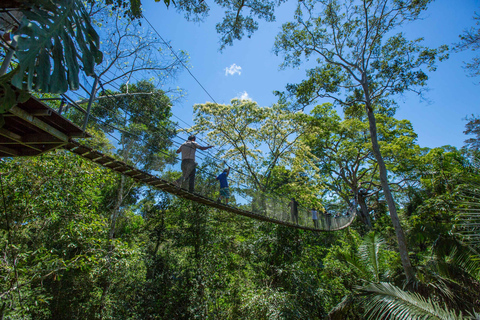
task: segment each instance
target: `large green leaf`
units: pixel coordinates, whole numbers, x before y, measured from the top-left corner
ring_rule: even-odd
[[[94,66],[102,61],[103,56],[99,49],[99,37],[92,26],[88,15],[83,4],[80,0],[41,0],[30,10],[25,10],[23,19],[14,37],[17,42],[16,54],[20,67],[11,82],[19,88],[44,92],[63,93],[69,89],[76,90],[79,86],[79,80],[80,62],[83,66],[84,72],[88,75],[94,75]]]

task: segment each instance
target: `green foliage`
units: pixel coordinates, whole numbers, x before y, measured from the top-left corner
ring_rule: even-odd
[[[427,76],[419,67],[424,66],[434,70],[436,58],[443,59],[446,48],[430,49],[420,46],[421,39],[408,41],[402,33],[387,37],[394,29],[406,21],[416,19],[430,1],[389,1],[383,0],[369,1],[363,4],[350,1],[343,3],[334,0],[318,2],[314,1],[304,1],[299,4],[296,11],[295,21],[284,24],[281,33],[276,37],[275,52],[284,54],[285,58],[283,66],[299,66],[303,56],[307,59],[312,56],[318,56],[319,66],[307,71],[307,79],[299,84],[287,86],[287,91],[295,97],[297,103],[303,107],[318,98],[331,98],[337,103],[346,107],[351,107],[357,104],[388,107],[393,101],[386,100],[388,96],[424,86]],[[315,16],[311,12],[323,12],[323,15]]]
[[[388,205],[389,212],[399,246],[401,259],[407,278],[412,281],[414,274],[408,252],[407,245],[391,190],[388,170],[377,124],[377,116],[386,114],[391,116],[396,104],[392,96],[411,91],[421,93],[428,77],[424,69],[431,71],[435,70],[436,62],[449,56],[445,53],[448,48],[444,45],[434,50],[421,45],[422,39],[407,40],[403,33],[398,31],[404,23],[418,19],[421,12],[425,10],[430,0],[417,1],[413,0],[404,1],[388,0],[339,1],[335,0],[317,1],[309,0],[299,2],[295,14],[294,21],[284,24],[280,33],[276,38],[274,51],[284,56],[283,67],[289,66],[298,67],[303,60],[315,58],[319,66],[307,71],[307,79],[296,85],[288,85],[286,93],[279,93],[281,100],[291,98],[296,108],[304,108],[320,98],[327,98],[347,110],[347,114],[359,114],[367,119],[372,149],[378,169],[382,192]]]
[[[247,32],[247,37],[250,38],[254,32],[258,30],[258,23],[254,18],[255,16],[268,22],[275,21],[274,8],[287,0],[257,0],[249,1],[248,3],[228,0],[215,0],[216,3],[226,10],[225,15],[221,23],[217,23],[216,27],[217,33],[222,35],[220,42],[221,43],[220,50],[222,50],[227,46],[232,45],[234,40],[241,40]],[[243,13],[246,7],[249,11],[249,14],[245,15]]]
[[[58,1],[43,0],[37,3],[28,10],[22,11],[24,16],[20,26],[14,33],[14,38],[17,43],[16,54],[19,60],[19,68],[14,70],[13,84],[22,89],[56,93],[63,93],[69,89],[77,90],[79,86],[79,74],[80,66],[78,62],[77,53],[78,48],[83,71],[89,76],[94,74],[94,65],[102,62],[102,54],[99,50],[100,40],[90,21],[89,17],[82,2],[78,0],[70,1],[66,0]]]
[[[439,238],[432,249],[432,255],[424,266],[417,269],[417,282],[407,290],[392,284],[398,281],[391,274],[399,265],[397,254],[390,255],[388,250],[381,249],[384,243],[378,235],[371,233],[364,237],[362,244],[355,250],[349,249],[348,242],[343,243],[344,248],[338,247],[332,251],[341,256],[346,265],[337,264],[338,270],[342,270],[342,279],[347,277],[349,270],[358,275],[357,284],[351,294],[347,295],[329,314],[332,319],[355,318],[355,313],[364,313],[365,318],[372,319],[386,318],[393,319],[446,319],[462,318],[462,314],[471,314],[479,308],[476,296],[479,289],[478,282],[478,253],[460,243],[454,238]],[[358,286],[359,279],[363,281],[362,286]],[[355,284],[355,280],[350,283]]]
[[[120,96],[115,97],[116,92],[107,91],[102,93],[103,98],[92,108],[92,115],[101,120],[100,124],[94,124],[93,128],[98,128],[108,133],[113,134],[116,128],[120,129],[120,142],[116,154],[123,160],[134,164],[139,168],[145,170],[161,170],[167,163],[171,163],[174,159],[173,152],[166,149],[172,144],[170,138],[175,135],[174,124],[170,119],[171,115],[171,101],[163,91],[155,88],[153,83],[143,80],[135,84],[121,86]],[[116,107],[111,108],[114,101]]]
[[[454,204],[455,218],[453,224],[452,232],[464,242],[473,248],[478,252],[480,249],[478,238],[478,224],[480,221],[480,210],[479,206],[480,200],[480,194],[478,177],[472,176],[467,179],[462,181],[463,183],[457,187],[458,193],[458,197]]]
[[[333,268],[333,273],[340,276],[345,286],[343,299],[341,301],[337,300],[337,305],[332,306],[329,315],[332,319],[355,318],[355,314],[362,313],[361,301],[358,294],[355,289],[359,284],[364,285],[367,283],[379,283],[383,281],[395,281],[394,275],[400,266],[398,254],[388,249],[385,241],[377,232],[370,232],[361,239],[355,234],[351,234],[330,250],[330,257],[328,257],[328,269]],[[338,262],[332,259],[338,259]]]
[[[105,256],[103,236],[106,230],[106,218],[99,214],[103,195],[101,186],[112,182],[111,177],[100,169],[75,157],[59,153],[53,155],[30,159],[9,160],[2,163],[3,202],[7,206],[1,230],[2,256],[6,256],[1,273],[3,279],[0,293],[7,304],[14,307],[4,311],[4,316],[14,315],[16,311],[28,312],[36,319],[62,317],[61,314],[71,314],[70,318],[80,318],[87,317],[93,306],[83,302],[90,295],[89,290],[95,287],[95,282],[104,265],[102,261]],[[78,170],[69,170],[73,167]]]
[[[412,233],[411,240],[413,240],[412,244],[419,246],[421,250],[425,250],[429,246],[437,239],[439,235],[445,235],[450,232],[456,213],[455,203],[461,199],[464,191],[469,189],[476,190],[471,186],[475,186],[480,178],[464,153],[451,146],[439,147],[430,150],[419,158],[418,165],[412,170],[417,170],[420,177],[420,188],[413,188],[409,190],[408,195],[410,199],[405,209],[406,216],[409,216],[409,223]]]
[[[474,137],[466,140],[465,143],[466,148],[470,149],[477,153],[480,152],[480,118],[472,115],[470,118],[467,118],[468,122],[465,127],[467,129],[463,132],[467,135],[474,135]],[[478,159],[478,154],[477,157]]]
[[[468,30],[465,30],[463,34],[459,36],[461,41],[456,45],[455,49],[459,51],[466,50],[478,50],[480,47],[480,28],[476,27],[472,27]],[[468,71],[469,71],[471,76],[476,76],[480,75],[480,59],[478,56],[473,58],[471,62],[467,62],[465,66]],[[476,20],[477,27],[480,23],[480,17],[478,13],[475,13],[474,20]]]
[[[325,187],[322,191],[323,198],[328,198],[329,206],[348,207],[354,198],[360,206],[359,216],[363,223],[370,229],[381,213],[379,200],[383,200],[377,163],[371,146],[368,121],[362,113],[347,113],[343,121],[330,103],[325,103],[314,108],[308,121],[310,129],[300,139],[308,146],[307,153],[313,160],[313,167],[317,174],[315,178],[320,180]],[[416,136],[410,122],[406,120],[398,120],[384,113],[379,113],[377,117],[377,123],[378,137],[387,167],[390,171],[390,180],[394,191],[401,195],[405,186],[410,184],[412,180],[418,179],[418,175],[414,168],[420,164],[418,158],[422,150],[415,144]]]
[[[109,237],[113,201],[117,201],[118,178],[77,157],[59,152],[48,156],[30,159],[10,160],[2,164],[7,215],[2,221],[2,255],[7,257],[0,274],[5,279],[0,294],[6,293],[5,317],[93,319],[138,319],[149,318],[172,319],[210,318],[229,319],[322,319],[328,315],[333,319],[360,319],[365,310],[371,318],[378,318],[380,310],[393,313],[401,309],[412,318],[427,313],[439,315],[449,312],[456,315],[478,309],[474,299],[478,284],[478,265],[474,253],[457,245],[452,249],[453,240],[436,241],[435,259],[429,260],[424,252],[426,268],[418,268],[417,291],[406,291],[394,286],[399,280],[400,261],[396,252],[389,250],[379,233],[371,233],[362,238],[353,230],[321,234],[306,232],[259,222],[215,210],[151,190],[136,190],[122,201],[113,239]],[[371,304],[360,304],[362,295],[355,294],[356,286],[366,284],[359,292],[367,296]],[[380,309],[384,301],[389,301],[389,307]]]

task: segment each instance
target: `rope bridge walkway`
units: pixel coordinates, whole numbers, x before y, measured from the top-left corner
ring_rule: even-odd
[[[356,209],[353,204],[343,215],[318,214],[317,229],[315,226],[308,209],[300,206],[298,208],[298,224],[293,222],[290,213],[289,204],[289,200],[283,199],[279,197],[259,197],[262,199],[253,199],[248,202],[229,205],[223,204],[204,194],[207,193],[212,194],[211,190],[203,189],[192,193],[174,184],[173,181],[168,181],[166,177],[160,177],[138,169],[124,162],[115,159],[78,142],[71,140],[68,144],[64,145],[63,148],[82,157],[98,164],[102,166],[132,178],[138,182],[192,201],[229,212],[258,220],[300,229],[314,231],[335,231],[343,229],[349,226],[353,221],[356,215]]]

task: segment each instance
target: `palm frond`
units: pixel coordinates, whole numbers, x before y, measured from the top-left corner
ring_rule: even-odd
[[[358,255],[352,252],[350,253],[340,253],[339,259],[340,258],[341,259],[348,264],[350,268],[351,268],[358,274],[360,278],[368,281],[373,280],[372,275],[368,267],[365,262],[360,259]]]
[[[380,281],[379,276],[379,251],[381,247],[385,244],[385,240],[378,235],[378,234],[374,232],[370,232],[365,236],[362,244],[359,248],[360,257],[365,261],[367,265],[371,266],[373,269],[373,273],[377,283]]]
[[[356,296],[355,296],[351,294],[344,296],[344,297],[341,302],[336,305],[328,314],[329,319],[332,320],[341,320],[345,319],[347,314],[349,314],[354,308],[357,302],[357,300]]]
[[[458,268],[451,264],[445,266],[449,269],[447,273],[453,275],[453,278],[438,271],[438,266],[429,263],[430,266],[417,268],[417,277],[418,281],[414,291],[424,296],[432,297],[441,304],[445,304],[449,308],[465,313],[471,310],[478,308],[476,300],[480,288],[477,282],[470,277],[464,275]]]
[[[437,263],[437,271],[448,277],[452,278],[452,274],[450,265],[453,265],[456,269],[458,267],[470,276],[480,281],[480,253],[474,248],[464,244],[453,237],[441,237],[435,241],[433,248],[434,257]]]
[[[385,243],[384,239],[374,232],[370,232],[365,236],[361,245],[359,246],[358,253],[354,252],[345,253],[343,252],[339,254],[339,258],[348,264],[360,277],[362,280],[369,281],[380,282],[380,268],[379,253],[381,248]]]
[[[458,237],[466,244],[472,247],[478,252],[480,252],[480,184],[477,182],[469,182],[462,188],[460,188],[459,193],[460,200],[456,202],[456,216],[454,225],[452,229],[452,234]]]
[[[460,311],[459,315],[454,311],[441,306],[430,299],[426,299],[418,294],[405,291],[395,286],[388,283],[371,283],[366,286],[358,289],[363,296],[362,304],[365,309],[365,316],[369,319],[392,319],[405,320],[428,319],[442,319],[449,320],[464,319]]]

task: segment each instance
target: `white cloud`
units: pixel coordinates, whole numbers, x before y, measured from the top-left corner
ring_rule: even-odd
[[[225,74],[226,76],[231,75],[233,75],[237,73],[240,75],[241,75],[241,70],[242,68],[234,63],[229,67],[225,68]]]
[[[251,98],[246,91],[242,91],[244,92],[240,92],[237,96],[238,99],[243,100],[252,100]]]

